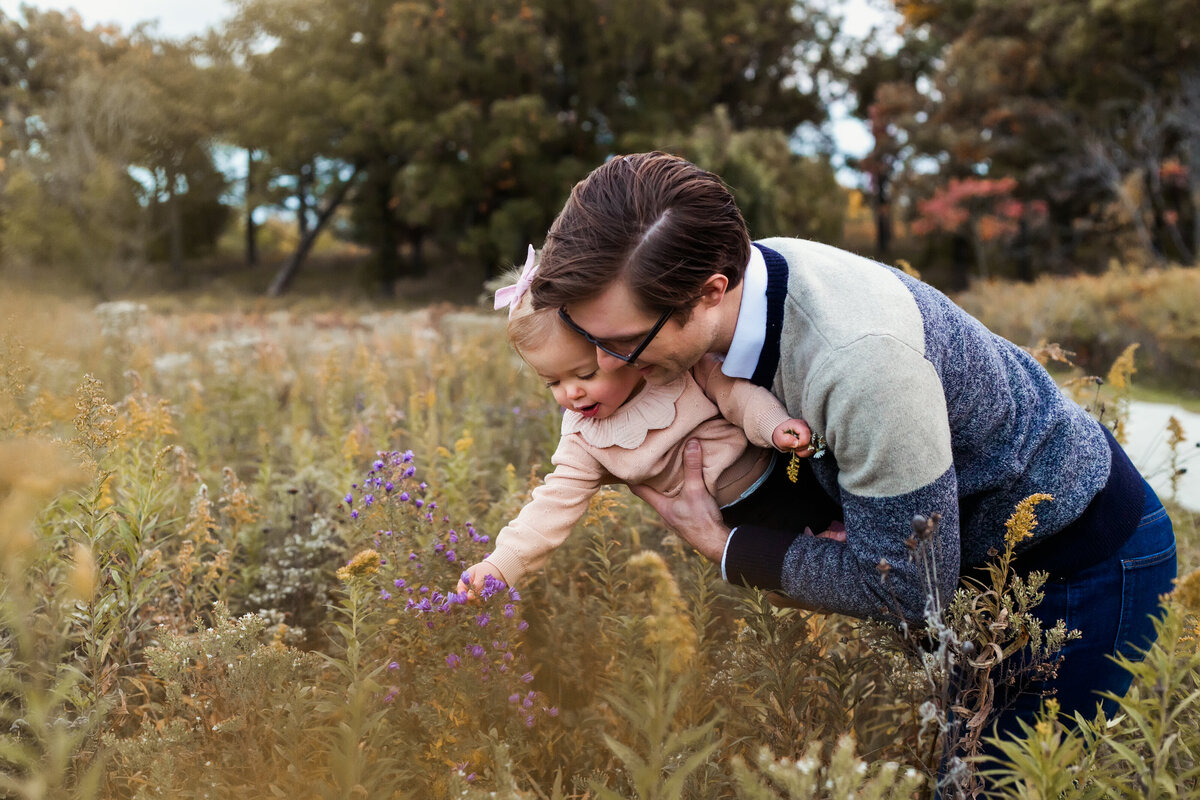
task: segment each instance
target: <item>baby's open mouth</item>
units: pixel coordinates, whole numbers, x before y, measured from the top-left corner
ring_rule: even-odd
[[[595,415],[599,409],[599,403],[595,403],[588,406],[578,409],[578,412],[585,417],[590,417]]]

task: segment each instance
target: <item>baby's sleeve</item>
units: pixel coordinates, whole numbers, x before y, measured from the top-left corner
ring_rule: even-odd
[[[773,447],[772,436],[775,429],[781,423],[791,418],[786,408],[770,391],[754,384],[748,380],[727,376],[720,370],[720,362],[711,356],[707,356],[693,368],[693,375],[707,397],[716,404],[723,417],[742,429],[750,442],[757,446],[767,448]]]
[[[590,501],[601,485],[612,481],[612,477],[578,441],[577,436],[564,436],[551,459],[554,469],[533,492],[530,500],[513,520],[497,534],[495,551],[485,559],[495,566],[509,585],[518,584],[525,575],[542,567],[552,551],[564,542],[577,521],[583,517]]]

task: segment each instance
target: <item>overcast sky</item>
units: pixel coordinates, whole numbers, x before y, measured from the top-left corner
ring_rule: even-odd
[[[201,32],[218,23],[232,12],[225,0],[67,0],[38,1],[26,4],[40,8],[65,10],[74,7],[88,26],[103,23],[117,23],[123,30],[127,30],[139,22],[157,20],[160,33],[173,37],[182,37]],[[0,8],[11,17],[19,14],[20,0],[0,0]]]

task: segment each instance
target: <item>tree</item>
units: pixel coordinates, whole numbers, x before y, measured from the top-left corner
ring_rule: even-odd
[[[905,17],[905,44],[894,61],[910,57],[913,51],[929,52],[915,75],[883,56],[881,64],[869,62],[859,98],[874,100],[878,74],[903,74],[907,93],[882,116],[902,129],[894,137],[904,145],[899,151],[886,139],[876,144],[882,158],[865,163],[879,175],[889,170],[888,160],[897,152],[910,169],[904,189],[915,201],[932,194],[915,194],[921,185],[944,186],[951,180],[1015,178],[1014,198],[1028,209],[1045,202],[1046,222],[1036,231],[1023,219],[1009,242],[1009,259],[1021,275],[1083,263],[1106,264],[1121,231],[1107,226],[1116,219],[1140,235],[1144,252],[1169,251],[1184,256],[1195,247],[1195,233],[1185,237],[1175,223],[1193,214],[1192,192],[1169,192],[1160,179],[1164,163],[1191,164],[1195,156],[1184,152],[1195,133],[1186,120],[1188,76],[1196,69],[1197,16],[1183,0],[1150,5],[1134,0],[1071,0],[1050,4],[1026,0],[917,0],[895,4]],[[1087,229],[1090,242],[1080,241],[1080,231]],[[1131,194],[1129,189],[1136,181],[1144,188]]]

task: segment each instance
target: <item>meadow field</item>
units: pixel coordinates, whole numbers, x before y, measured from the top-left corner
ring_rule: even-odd
[[[925,798],[947,746],[962,756],[977,752],[990,702],[988,691],[951,691],[950,672],[966,673],[986,688],[997,664],[981,653],[1011,654],[1028,642],[1052,646],[1066,631],[1042,631],[1028,620],[1039,582],[1012,576],[1001,553],[986,583],[947,598],[938,647],[884,626],[772,606],[764,596],[729,586],[626,490],[604,490],[546,571],[518,587],[497,586],[472,605],[452,593],[461,569],[479,559],[543,474],[558,436],[559,408],[504,345],[502,316],[444,305],[405,311],[347,304],[117,302],[95,305],[14,291],[0,301],[0,616],[0,797],[54,800],[82,798]],[[1168,599],[1161,634],[1115,717],[1068,721],[1049,714],[1005,750],[1008,762],[965,763],[943,796],[970,796],[988,771],[1000,797],[1200,797],[1200,547],[1196,515],[1172,506],[1180,547],[1180,589]],[[1104,401],[1105,421],[1119,426],[1133,360],[1098,327],[1104,358],[1118,362],[1104,384],[1075,380],[1083,402]],[[1173,369],[1187,362],[1196,304],[1166,315],[1176,334],[1142,347]],[[1036,520],[1033,502],[1009,524],[1010,551]],[[1031,346],[1061,330],[1037,326],[1008,335]],[[1178,298],[1181,284],[1163,278],[1161,291]],[[976,293],[965,304],[999,307]],[[1005,295],[1006,310],[1031,302]]]

